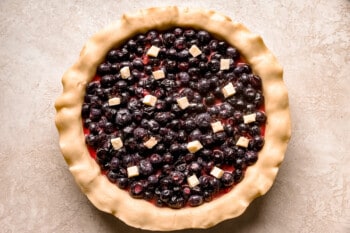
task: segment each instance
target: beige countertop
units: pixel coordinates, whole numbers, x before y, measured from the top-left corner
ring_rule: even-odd
[[[292,122],[292,138],[275,184],[266,195],[254,201],[241,217],[226,221],[209,230],[188,230],[180,232],[250,232],[254,233],[305,232],[350,232],[350,106],[350,0],[280,1],[209,1],[183,0],[180,6],[198,7],[216,10],[244,24],[253,31],[261,34],[265,42],[284,66],[284,78],[289,92]],[[146,232],[129,227],[114,217],[97,210],[78,189],[59,150],[57,133],[54,123],[55,112],[53,103],[62,90],[61,77],[64,72],[76,59],[84,43],[92,34],[120,17],[124,13],[151,6],[172,5],[175,1],[166,0],[130,1],[122,0],[96,1],[39,1],[33,0],[23,1],[1,0],[0,5],[0,210],[0,232]]]

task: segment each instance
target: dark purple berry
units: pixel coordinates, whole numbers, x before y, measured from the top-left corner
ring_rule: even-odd
[[[189,198],[188,202],[190,206],[194,207],[203,204],[203,197],[199,195],[191,195]]]
[[[245,161],[248,166],[253,164],[257,161],[258,157],[258,156],[257,152],[253,151],[247,151],[245,155]]]
[[[137,181],[133,182],[130,186],[130,195],[135,198],[142,198],[145,190],[144,191],[144,187],[142,183],[143,182]]]
[[[225,187],[229,187],[233,185],[234,181],[234,175],[233,177],[232,173],[226,172],[224,172],[223,176],[221,178],[221,182]]]
[[[141,160],[139,166],[139,170],[140,174],[147,176],[153,173],[153,168],[151,162],[146,160]]]

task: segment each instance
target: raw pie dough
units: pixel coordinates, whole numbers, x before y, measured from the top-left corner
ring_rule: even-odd
[[[152,8],[140,11],[135,14],[126,14],[118,21],[93,36],[86,44],[81,52],[78,61],[63,75],[63,93],[57,100],[55,104],[57,112],[55,121],[59,134],[59,142],[61,150],[70,170],[81,189],[98,209],[114,215],[126,223],[134,227],[152,230],[175,230],[187,228],[207,228],[215,225],[224,220],[236,217],[243,213],[252,200],[268,191],[272,185],[284,156],[291,133],[290,118],[287,91],[282,78],[283,71],[276,59],[265,46],[261,37],[251,32],[241,24],[234,22],[229,18],[213,11],[173,7],[165,7],[163,8]],[[82,125],[81,110],[86,86],[95,75],[97,66],[103,61],[108,51],[123,44],[127,39],[139,33],[143,33],[152,29],[163,30],[176,27],[203,29],[215,36],[226,41],[238,49],[240,53],[251,66],[254,72],[262,78],[265,101],[265,110],[267,117],[265,136],[265,145],[259,153],[259,160],[247,169],[243,180],[228,193],[210,202],[197,207],[188,207],[180,209],[160,208],[144,200],[134,199],[124,190],[120,189],[103,175],[98,164],[90,155],[86,146]]]

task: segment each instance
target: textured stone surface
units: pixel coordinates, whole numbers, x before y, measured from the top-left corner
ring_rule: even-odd
[[[186,0],[178,5],[214,9],[243,23],[253,31],[262,35],[268,47],[273,51],[285,68],[284,78],[289,91],[293,130],[292,140],[274,186],[265,196],[257,199],[241,217],[227,221],[209,230],[189,230],[181,232],[301,232],[350,232],[350,122],[349,94],[350,90],[350,0],[280,1],[219,1],[204,1]],[[76,186],[58,147],[58,138],[54,123],[54,101],[62,89],[60,81],[62,74],[76,59],[84,43],[92,34],[120,17],[123,12],[130,12],[140,8],[173,4],[174,1],[163,0],[135,1],[85,1],[81,0],[73,1],[19,1],[1,0],[0,5],[0,149],[0,232],[146,232],[129,227],[117,219],[94,208]]]

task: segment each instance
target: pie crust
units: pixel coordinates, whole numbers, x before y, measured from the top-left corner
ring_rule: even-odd
[[[129,225],[137,228],[168,231],[189,228],[207,228],[215,225],[224,220],[240,216],[255,198],[266,193],[272,185],[284,156],[291,133],[291,126],[287,91],[282,78],[283,72],[282,68],[274,56],[265,46],[261,37],[251,32],[243,25],[232,21],[227,17],[210,10],[197,10],[172,6],[161,8],[152,8],[140,11],[134,14],[126,14],[118,21],[93,36],[85,45],[81,52],[78,60],[64,75],[62,80],[63,88],[63,93],[57,100],[55,104],[57,112],[55,121],[59,134],[59,145],[70,170],[81,189],[98,209],[114,215]],[[175,27],[175,26],[206,30],[213,35],[228,42],[237,48],[256,74],[262,78],[265,101],[265,112],[267,116],[264,147],[259,153],[259,159],[255,164],[247,168],[244,179],[228,193],[198,207],[187,207],[180,209],[160,208],[149,202],[133,198],[124,190],[120,189],[103,175],[98,164],[90,155],[86,145],[82,126],[81,109],[85,93],[85,87],[91,81],[95,74],[97,66],[102,62],[109,50],[122,44],[129,38],[139,33],[143,33],[151,29],[163,30]]]

